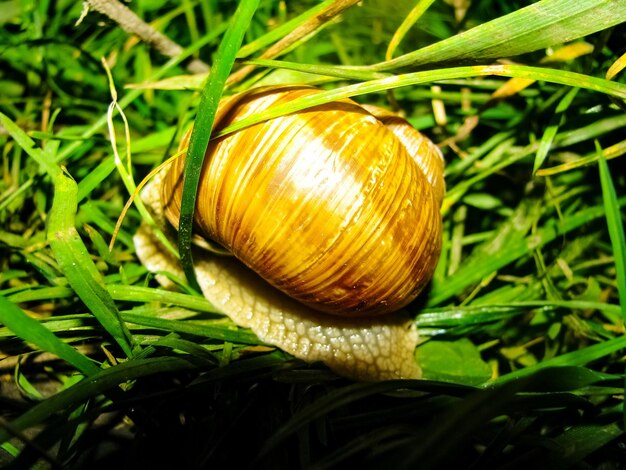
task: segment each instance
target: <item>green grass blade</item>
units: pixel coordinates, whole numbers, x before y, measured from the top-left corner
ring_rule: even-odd
[[[34,406],[10,423],[12,429],[21,431],[43,422],[52,415],[63,411],[72,409],[89,398],[99,395],[113,388],[119,384],[154,374],[171,372],[195,368],[196,366],[190,358],[172,357],[164,357],[162,358],[152,358],[141,360],[132,360],[98,372],[69,388],[64,390]],[[0,429],[0,444],[10,437],[5,430]]]
[[[356,96],[385,91],[397,88],[445,80],[493,75],[500,76],[526,78],[593,90],[626,100],[626,85],[606,80],[572,72],[544,68],[515,65],[492,65],[483,66],[456,67],[430,71],[416,72],[379,79],[328,90],[311,96],[307,96],[283,105],[275,106],[233,124],[214,134],[211,138],[217,138],[263,121],[326,103]]]
[[[61,169],[53,162],[49,160],[42,150],[36,146],[35,142],[18,126],[7,116],[0,112],[0,122],[9,133],[11,136],[24,151],[39,164],[40,167],[47,172],[49,176],[54,177],[61,173]]]
[[[79,202],[83,200],[109,176],[115,169],[115,160],[113,156],[109,156],[97,165],[97,167],[78,183],[78,200]]]
[[[178,56],[173,58],[168,61],[150,77],[149,81],[155,81],[160,79],[176,66],[223,33],[225,26],[222,24],[211,30],[210,34],[208,34],[199,41],[187,48]],[[71,156],[78,159],[83,153],[78,151],[83,144],[83,140],[79,140],[71,143],[60,151],[55,160],[59,162]],[[81,139],[88,139],[93,136],[99,131],[106,126],[108,117],[106,111],[80,135]],[[118,103],[121,108],[125,108],[143,93],[143,89],[133,89],[123,96]]]
[[[289,70],[305,73],[333,77],[355,80],[373,80],[383,78],[390,75],[386,73],[364,70],[360,70],[338,66],[331,66],[320,64],[303,64],[278,60],[266,59],[254,59],[246,61],[246,63],[267,67]]]
[[[564,43],[609,28],[626,20],[626,9],[622,0],[543,0],[504,16],[480,25],[460,34],[389,61],[372,66],[378,70],[388,70],[411,66],[419,66],[456,60],[474,60],[510,57]]]
[[[620,307],[626,321],[626,241],[620,205],[612,180],[609,168],[601,148],[597,148],[601,185],[608,230],[613,250],[616,273],[616,278]]]
[[[609,235],[613,251],[616,273],[616,279],[619,301],[621,308],[623,317],[626,321],[626,241],[620,208],[608,165],[602,149],[596,140],[596,149],[599,160],[598,160],[603,198]],[[623,413],[623,422],[626,426],[626,407],[624,407]]]
[[[415,6],[407,15],[390,40],[385,57],[387,61],[391,60],[395,51],[408,32],[415,24],[423,14],[432,4],[435,0],[419,0]]]
[[[521,258],[530,254],[533,250],[553,241],[558,237],[604,215],[604,207],[598,206],[585,209],[562,220],[559,224],[544,227],[528,238],[521,237],[510,240],[506,250],[499,250],[493,253],[488,257],[483,257],[475,262],[466,264],[451,276],[447,278],[441,283],[434,284],[429,296],[428,305],[433,306],[445,301],[460,293],[465,289],[479,282],[488,275]],[[617,200],[618,208],[626,204],[626,197]]]
[[[592,345],[585,348],[558,356],[544,361],[535,365],[509,373],[498,378],[490,384],[499,384],[520,379],[533,374],[539,370],[552,367],[575,366],[585,366],[591,362],[619,351],[626,348],[626,337],[623,336]]]
[[[171,291],[159,288],[155,288],[140,286],[109,284],[107,288],[112,297],[116,300],[130,301],[135,302],[159,302],[199,311],[213,313],[218,312],[203,296],[185,294]]]
[[[129,358],[132,354],[132,336],[121,319],[114,301],[106,289],[104,280],[90,256],[75,227],[75,217],[77,206],[77,185],[67,174],[60,174],[55,180],[55,191],[52,207],[49,214],[47,238],[60,268],[77,294]]]
[[[335,2],[335,0],[326,0],[292,19],[274,28],[266,34],[242,47],[237,53],[237,59],[241,59],[247,57],[261,49],[281,39],[301,24],[305,22],[310,18],[320,13]]]
[[[0,322],[13,332],[17,336],[26,342],[34,344],[43,351],[52,353],[76,367],[80,372],[86,375],[92,375],[97,373],[101,370],[97,365],[88,358],[58,338],[49,330],[36,320],[28,316],[17,306],[0,294]]]
[[[389,381],[366,383],[356,383],[332,391],[305,408],[296,413],[273,435],[267,440],[259,454],[261,456],[265,455],[308,423],[332,411],[348,404],[372,395],[384,393],[392,393],[398,390],[413,390],[445,394],[452,396],[465,396],[477,390],[476,388],[464,385],[443,383],[424,380],[389,380]]]
[[[237,54],[254,13],[259,4],[259,0],[243,0],[239,5],[234,15],[233,20],[226,33],[220,45],[211,71],[207,82],[202,91],[197,115],[191,136],[185,164],[178,239],[178,245],[183,269],[191,285],[199,291],[195,277],[191,249],[193,215],[195,210],[197,190],[204,158],[208,145],[214,120],[226,80],[232,68]]]
[[[538,151],[537,151],[533,167],[533,175],[537,172],[544,162],[553,143],[559,128],[565,120],[565,113],[578,93],[579,88],[572,88],[561,100],[558,105],[555,114],[552,118],[542,137]]]
[[[539,300],[530,301],[513,302],[506,304],[472,305],[466,306],[453,306],[437,308],[428,308],[421,311],[414,322],[419,327],[441,327],[464,326],[492,322],[510,318],[515,315],[525,314],[532,309],[552,310],[556,309],[583,310],[596,310],[604,312],[608,315],[613,315],[621,313],[620,306],[599,302],[594,302],[575,300],[571,301]]]
[[[157,318],[153,316],[134,314],[136,313],[122,313],[123,317],[127,322],[142,326],[154,328],[170,332],[174,332],[192,335],[223,341],[227,341],[240,344],[246,344],[259,345],[259,340],[250,330],[241,329],[228,325],[216,325],[204,324],[194,321],[182,321]]]
[[[568,429],[560,435],[553,439],[548,455],[542,454],[536,459],[530,461],[525,461],[525,467],[530,468],[534,463],[540,468],[575,468],[584,459],[613,440],[623,435],[624,431],[615,423],[605,424],[597,424],[593,423],[574,426]],[[582,462],[582,466],[587,464]]]
[[[132,356],[132,337],[120,318],[114,302],[105,287],[105,283],[75,228],[75,217],[77,210],[77,186],[74,180],[63,172],[57,165],[47,160],[44,152],[36,148],[33,140],[7,117],[0,113],[0,120],[20,146],[52,176],[55,190],[52,206],[48,217],[47,238],[60,268],[77,294],[103,326],[113,337],[127,356]]]

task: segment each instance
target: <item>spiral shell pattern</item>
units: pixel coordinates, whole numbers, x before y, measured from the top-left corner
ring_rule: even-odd
[[[326,104],[263,122],[214,140],[210,142],[202,171],[195,215],[195,229],[205,237],[217,242],[272,285],[298,301],[322,312],[350,317],[377,315],[400,309],[416,297],[432,276],[440,252],[441,238],[440,206],[444,191],[442,158],[438,148],[402,119],[379,108],[361,106],[350,99]],[[220,106],[213,129],[218,130],[261,111],[320,91],[309,87],[272,87],[248,91],[225,100]],[[164,181],[161,192],[167,218],[176,227],[179,219],[184,159],[180,157],[171,167]]]

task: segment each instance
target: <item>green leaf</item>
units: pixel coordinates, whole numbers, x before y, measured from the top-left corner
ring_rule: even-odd
[[[622,0],[543,0],[473,28],[465,32],[389,61],[380,63],[373,67],[378,70],[389,70],[404,67],[463,60],[483,60],[510,57],[564,43],[609,28],[626,20],[626,9]]]
[[[44,326],[36,320],[28,316],[17,306],[5,298],[4,296],[0,295],[0,322],[12,331],[17,336],[27,342],[35,345],[43,351],[52,353],[71,364],[81,372],[86,375],[92,375],[97,373],[101,370],[97,365],[88,358],[58,338]]]
[[[422,368],[425,379],[457,383],[468,385],[478,385],[487,381],[493,374],[488,364],[483,361],[477,348],[469,339],[464,338],[456,341],[449,341],[429,340],[417,348],[417,360]]]

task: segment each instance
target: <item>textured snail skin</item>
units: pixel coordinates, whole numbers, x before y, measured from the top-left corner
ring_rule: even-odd
[[[364,108],[349,99],[327,104],[264,122],[210,142],[201,176],[195,215],[196,229],[204,236],[221,244],[266,281],[292,298],[318,311],[349,317],[371,316],[396,311],[415,299],[432,275],[440,252],[441,236],[440,206],[444,191],[442,158],[437,148],[402,119],[379,108]],[[320,91],[309,87],[274,87],[254,90],[232,97],[221,105],[215,124],[216,131],[260,111]],[[180,158],[171,167],[164,180],[161,194],[168,220],[176,227],[179,217],[184,159]]]
[[[309,363],[322,362],[338,374],[353,379],[370,381],[394,379],[416,379],[421,377],[421,370],[415,359],[415,350],[418,340],[418,334],[414,322],[400,312],[380,317],[352,319],[323,314],[301,304],[271,286],[249,269],[232,257],[219,256],[204,250],[197,250],[194,254],[194,269],[203,294],[216,309],[231,318],[237,325],[251,329],[263,343],[273,345],[294,356]],[[184,276],[179,261],[168,253],[155,236],[151,227],[144,221],[134,237],[136,252],[142,263],[151,271],[157,273],[169,272],[180,277]],[[157,224],[173,242],[175,234],[165,219],[159,190],[165,175],[162,171],[147,185],[142,193],[142,197]],[[166,276],[157,274],[156,279],[167,288],[174,287]]]

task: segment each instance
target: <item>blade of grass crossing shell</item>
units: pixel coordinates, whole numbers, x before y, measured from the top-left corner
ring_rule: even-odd
[[[616,279],[619,301],[623,315],[626,321],[626,241],[620,208],[608,165],[603,153],[602,149],[596,140],[596,149],[597,150],[601,184],[608,230],[613,250],[616,273]],[[624,424],[626,427],[626,407],[623,408],[623,418]],[[626,391],[626,373],[625,375],[625,393]]]
[[[259,0],[243,0],[239,5],[220,45],[212,68],[206,84],[202,90],[198,112],[192,132],[185,164],[179,228],[178,246],[184,271],[191,286],[200,291],[195,276],[191,251],[192,230],[197,191],[201,170],[218,106],[226,80],[232,68],[235,58],[254,13],[259,4]]]
[[[53,162],[53,156],[46,155],[25,132],[6,116],[0,113],[0,121],[15,140],[52,178],[54,186],[54,196],[52,206],[48,217],[47,238],[58,264],[73,289],[102,325],[113,337],[128,357],[132,356],[132,336],[120,318],[114,302],[105,287],[105,282],[90,256],[75,227],[75,217],[77,210],[77,186],[74,180],[63,172],[60,167]]]
[[[92,375],[100,371],[100,368],[96,365],[88,358],[58,338],[49,330],[36,320],[28,316],[17,306],[0,294],[0,322],[13,332],[18,337],[27,342],[35,345],[42,350],[52,353],[71,364],[81,372],[86,375]]]
[[[626,85],[582,74],[560,70],[554,70],[546,68],[515,65],[492,65],[488,66],[478,66],[458,67],[410,73],[382,78],[328,90],[287,103],[283,105],[274,106],[267,110],[253,115],[227,127],[214,134],[211,138],[217,138],[266,120],[330,102],[361,95],[378,92],[384,92],[391,89],[445,80],[493,75],[498,76],[527,78],[592,90],[620,98],[626,99]]]

